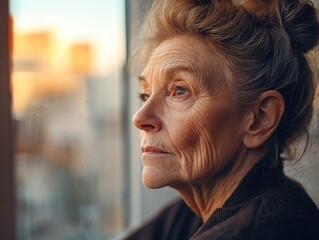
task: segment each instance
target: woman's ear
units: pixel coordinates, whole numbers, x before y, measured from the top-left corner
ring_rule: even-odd
[[[259,147],[267,141],[272,135],[276,130],[279,124],[284,112],[285,108],[285,104],[284,100],[282,96],[278,91],[274,90],[270,90],[262,93],[259,96],[249,112],[248,113],[245,128],[244,136],[243,140],[244,144],[247,148],[255,148]]]

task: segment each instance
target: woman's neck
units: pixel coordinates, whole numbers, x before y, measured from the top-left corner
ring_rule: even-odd
[[[260,155],[258,156],[248,156],[246,154],[239,159],[238,158],[232,167],[227,173],[204,182],[193,184],[181,184],[173,186],[182,196],[185,202],[192,210],[195,214],[202,218],[203,221],[206,222],[216,209],[223,207],[224,204],[240,184],[242,180],[253,167],[260,159]]]

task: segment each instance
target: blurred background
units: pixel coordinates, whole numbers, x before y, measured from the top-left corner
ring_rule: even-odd
[[[116,0],[74,1],[52,0],[11,0],[11,13],[13,17],[14,36],[13,41],[13,112],[17,137],[15,158],[16,168],[18,206],[17,211],[18,239],[107,239],[123,229],[126,224],[125,189],[124,185],[127,180],[125,175],[122,119],[123,71],[126,59],[125,24],[125,2]]]
[[[13,32],[12,86],[13,98],[13,115],[16,138],[15,152],[17,208],[17,238],[23,240],[45,240],[118,239],[130,229],[145,220],[177,194],[171,189],[149,190],[142,187],[140,179],[141,164],[139,160],[139,150],[138,131],[131,126],[130,121],[132,114],[138,107],[138,82],[136,76],[128,74],[126,69],[128,54],[140,28],[143,15],[153,1],[131,0],[68,0],[10,0]],[[305,184],[307,191],[319,205],[319,166],[318,155],[319,129],[318,112],[310,132],[311,144],[303,160],[286,167],[287,173]],[[317,54],[313,54],[312,58],[317,59]]]

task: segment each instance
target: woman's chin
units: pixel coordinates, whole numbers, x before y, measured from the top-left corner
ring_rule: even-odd
[[[144,166],[143,168],[142,175],[142,181],[144,185],[145,186],[151,189],[155,189],[165,187],[170,185],[173,179],[171,179],[167,173],[165,171],[148,166]]]

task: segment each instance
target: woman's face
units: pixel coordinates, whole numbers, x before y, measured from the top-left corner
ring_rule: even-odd
[[[178,184],[199,184],[204,181],[208,181],[215,177],[228,167],[236,158],[242,143],[242,118],[237,114],[231,91],[226,83],[222,64],[214,59],[214,51],[203,43],[198,40],[188,37],[177,37],[162,42],[153,52],[147,65],[140,75],[141,97],[143,104],[133,117],[133,122],[141,131],[141,145],[143,168],[142,178],[145,185],[151,188],[156,188]]]

